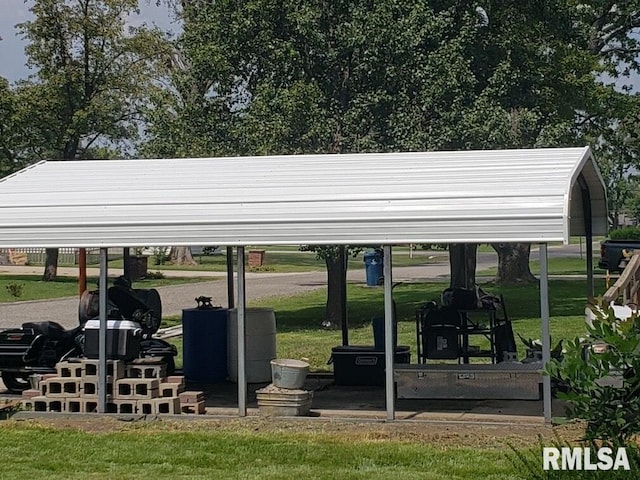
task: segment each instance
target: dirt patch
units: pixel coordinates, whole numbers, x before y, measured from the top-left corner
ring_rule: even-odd
[[[232,433],[243,435],[257,434],[268,435],[316,435],[347,442],[378,442],[383,441],[418,442],[444,449],[458,447],[479,448],[503,448],[509,445],[516,447],[533,447],[539,444],[539,438],[547,445],[557,439],[564,442],[578,442],[584,431],[582,424],[574,423],[560,426],[503,424],[485,424],[449,422],[404,422],[354,421],[314,419],[281,419],[254,417],[239,419],[219,419],[183,420],[159,418],[150,420],[140,417],[86,417],[55,416],[47,418],[15,421],[29,425],[35,425],[59,429],[71,429],[96,434],[140,430],[146,433],[177,431],[200,431]]]

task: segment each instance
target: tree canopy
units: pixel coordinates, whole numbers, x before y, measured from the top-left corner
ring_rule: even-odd
[[[30,7],[34,19],[18,25],[18,29],[27,41],[26,52],[29,66],[35,71],[29,78],[19,81],[0,106],[9,113],[2,128],[3,154],[4,169],[11,170],[39,159],[71,160],[110,156],[116,151],[119,157],[125,155],[138,136],[141,107],[147,103],[147,94],[154,78],[154,61],[166,46],[163,34],[158,30],[127,25],[128,15],[137,10],[138,0],[32,0]],[[49,249],[47,255],[44,280],[54,279],[56,274],[57,250]],[[5,83],[0,89],[8,90]]]

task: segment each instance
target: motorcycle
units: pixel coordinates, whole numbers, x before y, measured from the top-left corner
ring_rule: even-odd
[[[30,388],[29,377],[34,374],[54,373],[56,364],[67,359],[80,357],[97,358],[97,348],[88,348],[86,344],[87,324],[99,318],[99,290],[84,291],[80,299],[78,312],[79,326],[67,330],[55,321],[27,322],[20,327],[0,331],[0,367],[1,377],[9,392],[18,393]],[[176,347],[163,340],[151,337],[160,327],[162,310],[160,297],[156,289],[132,289],[130,283],[123,277],[119,277],[108,290],[108,320],[124,320],[136,327],[136,348],[132,351],[137,358],[160,357],[165,361],[167,374],[171,375],[176,371],[174,358],[177,353]],[[128,361],[130,353],[126,353],[122,358]]]

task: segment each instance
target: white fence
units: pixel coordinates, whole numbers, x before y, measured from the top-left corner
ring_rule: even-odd
[[[27,254],[29,264],[44,264],[46,254],[44,248],[21,248],[19,249],[9,249],[15,253],[23,253]],[[58,264],[78,264],[78,248],[59,248]],[[85,249],[87,250],[87,264],[99,264],[99,248]],[[123,257],[122,249],[109,249],[108,254],[109,260]],[[9,254],[8,250],[4,253]]]

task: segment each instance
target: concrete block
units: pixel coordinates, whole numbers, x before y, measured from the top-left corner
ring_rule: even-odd
[[[171,383],[185,384],[185,376],[173,375],[172,376],[168,376],[162,380],[164,381],[162,382]]]
[[[152,379],[161,379],[166,377],[166,364],[163,362],[148,363],[144,364],[130,363],[126,365],[126,378]]]
[[[97,379],[98,375],[99,363],[99,359],[82,359],[82,377],[89,380],[93,379]],[[121,360],[107,360],[107,376],[113,377],[114,379],[125,378],[125,362]]]
[[[52,398],[45,396],[38,396],[30,398],[30,401],[32,405],[32,410],[39,412],[62,412],[66,411],[66,398]]]
[[[92,379],[89,377],[83,377],[80,381],[80,396],[85,397],[98,397],[98,387],[99,383],[97,379]],[[106,386],[107,390],[107,395],[113,395],[113,377],[107,377],[107,382]]]
[[[185,391],[179,394],[180,402],[183,404],[194,404],[205,400],[204,392],[200,391]]]
[[[80,378],[62,377],[54,377],[41,382],[41,386],[43,393],[46,392],[46,397],[55,398],[79,397],[80,393]]]
[[[81,360],[69,361],[62,361],[57,363],[56,366],[57,376],[65,378],[71,377],[72,378],[78,378],[82,376],[83,370],[83,366]]]
[[[27,389],[22,392],[22,398],[26,400],[36,396],[40,396],[42,395],[40,390],[38,389]]]
[[[195,403],[180,403],[180,409],[181,413],[186,414],[206,414],[206,407],[204,399],[203,401],[199,401]]]
[[[66,409],[65,411],[69,413],[87,413],[83,411],[84,403],[82,399],[80,398],[68,398],[66,404]]]
[[[80,406],[79,413],[98,413],[98,398],[80,398],[78,399]],[[117,413],[117,409],[112,396],[108,395],[106,399],[106,413]]]
[[[174,397],[170,397],[155,399],[156,407],[156,414],[179,414],[181,410],[181,406],[179,398],[176,396]]]
[[[177,397],[183,392],[185,387],[183,383],[173,383],[161,382],[159,388],[159,396],[164,398],[171,397]]]
[[[112,402],[116,407],[116,413],[123,414],[133,414],[138,413],[138,409],[137,400],[123,400],[117,399]]]
[[[117,399],[151,399],[159,397],[159,390],[160,380],[156,378],[124,378],[116,381],[116,392],[115,394]]]
[[[137,400],[138,409],[137,413],[148,415],[175,414],[180,414],[180,402],[178,397],[171,397],[169,398],[165,398],[145,399]]]

